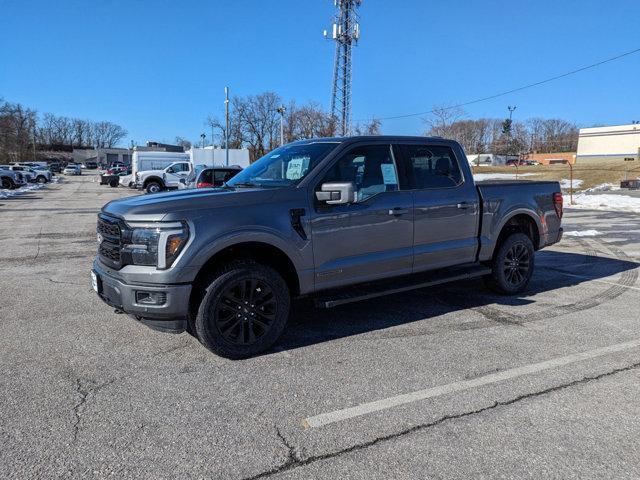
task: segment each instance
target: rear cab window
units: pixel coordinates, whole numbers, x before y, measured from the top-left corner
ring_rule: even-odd
[[[464,181],[458,160],[452,148],[446,145],[414,144],[397,145],[406,164],[411,189],[429,189],[452,188],[462,185]]]

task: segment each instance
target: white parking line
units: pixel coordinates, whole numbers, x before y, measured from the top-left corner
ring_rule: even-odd
[[[482,386],[488,385],[558,367],[622,351],[640,347],[640,338],[628,342],[612,345],[519,367],[487,375],[473,379],[451,383],[361,404],[356,406],[312,416],[304,419],[303,424],[306,428],[318,427],[388,409],[410,403]]]
[[[562,272],[556,272],[562,275],[578,278],[587,279],[596,282],[611,285],[618,286],[626,288],[640,291],[639,287],[632,286],[620,284],[619,283],[602,280],[592,277],[588,276],[573,274],[566,273]]]

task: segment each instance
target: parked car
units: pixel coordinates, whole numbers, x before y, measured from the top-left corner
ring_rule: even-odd
[[[100,185],[108,185],[114,188],[118,186],[122,176],[131,176],[131,171],[129,168],[128,170],[120,171],[116,173],[112,174],[108,174],[108,173],[100,175]]]
[[[46,183],[50,182],[52,178],[52,174],[51,171],[38,165],[39,166],[34,167],[30,165],[23,163],[17,163],[9,167],[15,171],[19,171],[29,174],[29,182]]]
[[[180,189],[196,188],[219,187],[232,178],[243,169],[238,166],[208,168],[202,165],[198,165],[184,180],[180,180],[178,187]]]
[[[61,165],[57,162],[53,162],[49,164],[49,170],[53,173],[61,173],[62,169]]]
[[[3,189],[13,189],[18,188],[27,184],[27,182],[22,172],[16,171],[11,170],[8,166],[4,165],[0,165],[0,187]]]
[[[82,173],[80,165],[72,163],[70,163],[64,168],[62,173],[65,175],[81,175]]]
[[[187,161],[182,161],[178,162],[174,162],[162,169],[158,170],[154,170],[140,171],[135,174],[135,180],[136,188],[145,190],[148,194],[157,193],[165,190],[178,189],[182,179],[183,181],[191,172],[193,168],[191,163]]]
[[[106,174],[109,175],[116,175],[122,172],[127,172],[128,170],[130,174],[131,172],[131,168],[123,165],[119,165],[113,166],[113,165],[108,168],[107,167]]]
[[[208,349],[228,358],[246,358],[270,348],[282,334],[289,317],[292,296],[313,296],[319,306],[327,307],[452,281],[483,276],[491,288],[508,296],[524,292],[534,271],[535,251],[560,241],[562,234],[563,197],[558,181],[487,181],[476,184],[462,148],[457,142],[440,138],[379,136],[304,140],[277,148],[229,180],[224,188],[184,190],[151,197],[135,196],[106,203],[97,219],[99,250],[92,269],[92,285],[102,300],[116,310],[133,315],[144,324],[163,331],[192,331]]]
[[[123,173],[119,174],[119,185],[125,187],[131,188],[135,188],[135,184],[133,175],[129,170],[129,173]]]
[[[82,164],[82,168],[87,169],[97,169],[98,167],[98,163],[95,161],[84,161]]]

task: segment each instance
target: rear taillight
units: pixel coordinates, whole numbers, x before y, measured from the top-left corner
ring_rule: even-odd
[[[553,201],[554,205],[558,218],[562,219],[563,213],[563,198],[562,194],[563,193],[557,192],[553,194]]]
[[[203,188],[212,187],[214,186],[213,183],[205,182],[199,182],[196,184],[196,188]]]

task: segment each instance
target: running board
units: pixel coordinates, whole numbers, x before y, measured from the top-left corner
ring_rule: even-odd
[[[374,282],[371,282],[324,292],[316,300],[316,306],[320,308],[330,308],[349,303],[362,301],[374,298],[442,284],[457,281],[461,281],[484,276],[491,273],[491,268],[480,265],[474,264],[470,266],[451,267],[451,268]]]

